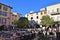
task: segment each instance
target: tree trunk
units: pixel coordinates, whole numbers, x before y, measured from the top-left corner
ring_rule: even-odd
[[[47,40],[47,33],[48,29],[47,31],[48,26],[45,27],[46,31],[45,29],[46,33],[46,36],[45,34],[46,40]]]

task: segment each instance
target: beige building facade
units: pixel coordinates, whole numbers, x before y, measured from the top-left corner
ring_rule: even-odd
[[[56,13],[58,14],[51,14],[51,18],[54,19],[54,22],[59,22],[60,20],[60,13]]]
[[[47,10],[46,13],[49,14],[50,17],[53,18],[54,22],[60,21],[60,3],[56,4],[49,6],[46,7]]]
[[[60,3],[59,3],[57,4],[56,4],[49,6],[46,7],[47,11],[47,15],[48,14],[60,13]]]
[[[52,18],[53,18],[54,21],[57,22],[55,21],[60,21],[60,3],[56,4],[53,5],[49,6],[48,6],[45,8],[40,9],[40,11],[38,12],[34,12],[26,14],[25,17],[27,17],[29,21],[30,19],[31,21],[31,17],[33,17],[33,21],[34,20],[38,22],[38,24],[40,24],[42,16],[44,15],[48,15]],[[36,17],[38,16],[38,20]],[[38,14],[39,15],[37,15],[37,14]]]
[[[40,24],[42,16],[46,14],[45,13],[44,14],[45,10],[41,11],[35,12],[31,12],[25,15],[26,19],[27,17],[29,21],[33,20],[38,24]]]
[[[60,3],[56,4],[48,6],[45,8],[40,9],[40,11],[41,11],[45,10],[46,11],[42,13],[45,13],[47,15],[51,16],[49,17],[51,18],[55,21],[53,22],[57,22],[60,21]]]

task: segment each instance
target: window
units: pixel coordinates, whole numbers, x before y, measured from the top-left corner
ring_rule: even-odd
[[[2,15],[2,11],[0,11],[0,15]]]
[[[0,10],[2,8],[1,4],[0,6]]]
[[[4,12],[0,11],[0,15],[7,16],[7,12]]]
[[[5,18],[2,18],[2,24],[6,24],[6,20],[7,21]]]
[[[59,8],[57,8],[57,12],[59,12]]]
[[[3,16],[7,16],[7,13],[5,12],[3,12]]]
[[[31,17],[31,21],[33,18],[34,17]]]
[[[6,7],[4,7],[3,10],[7,11],[9,9]]]
[[[38,19],[38,15],[36,18]]]
[[[41,16],[43,14],[41,11]]]
[[[13,22],[12,23],[13,25]]]

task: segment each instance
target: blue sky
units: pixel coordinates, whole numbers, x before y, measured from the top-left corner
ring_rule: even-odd
[[[24,14],[31,12],[29,11],[34,11],[35,12],[40,10],[40,9],[45,7],[51,5],[55,4],[60,3],[60,0],[0,0],[0,3],[2,3],[10,6],[13,7],[12,12],[17,12],[23,15],[22,16],[26,15]]]

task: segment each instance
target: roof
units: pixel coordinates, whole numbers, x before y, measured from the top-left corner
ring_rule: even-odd
[[[60,3],[56,3],[58,4],[53,4],[46,7],[52,7],[53,6],[60,5]]]
[[[39,13],[41,11],[39,11],[30,13],[29,14]]]
[[[17,13],[19,15],[23,15],[17,12],[11,12],[13,13]]]
[[[8,7],[12,9],[12,7],[4,4],[0,3],[0,5],[3,5]]]

